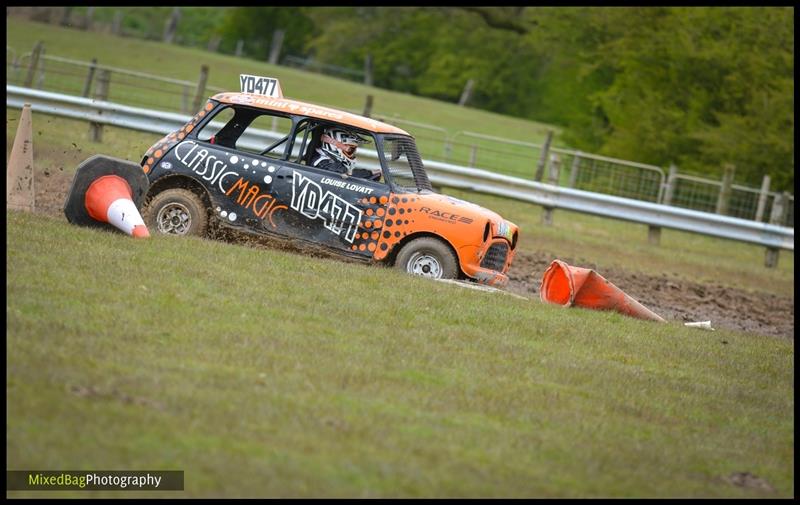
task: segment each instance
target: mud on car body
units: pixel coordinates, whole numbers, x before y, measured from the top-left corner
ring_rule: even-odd
[[[490,210],[433,191],[412,136],[397,127],[354,114],[284,98],[276,79],[241,75],[242,92],[217,93],[182,129],[165,136],[150,148],[140,163],[150,183],[143,214],[148,227],[156,233],[204,235],[212,218],[220,224],[246,232],[310,242],[337,253],[366,261],[387,262],[407,272],[435,278],[465,278],[490,285],[504,286],[518,240],[518,227]],[[320,144],[323,130],[332,127],[347,128],[370,142],[359,150],[356,169],[378,175],[376,180],[340,174],[311,166],[312,157]]]

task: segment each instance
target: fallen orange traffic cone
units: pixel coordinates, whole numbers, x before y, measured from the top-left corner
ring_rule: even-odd
[[[93,156],[82,163],[78,168],[65,204],[65,214],[70,223],[81,225],[104,227],[112,226],[136,238],[143,238],[151,236],[138,210],[148,186],[148,181],[140,166],[132,162],[104,156]]]
[[[124,179],[115,175],[105,175],[91,183],[85,194],[85,206],[90,217],[98,221],[107,222],[128,234],[138,238],[149,237],[149,233],[139,212],[132,200],[132,192],[130,187]]]
[[[642,319],[665,322],[665,320],[632,298],[592,269],[571,266],[560,260],[554,260],[543,275],[540,291],[541,301],[570,307],[575,306],[598,310],[614,310],[626,315]]]

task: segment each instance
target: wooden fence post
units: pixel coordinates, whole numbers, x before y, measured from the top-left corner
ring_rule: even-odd
[[[364,109],[362,115],[365,117],[371,117],[371,113],[373,105],[373,95],[369,94],[366,96]]]
[[[96,69],[97,59],[93,58],[90,64],[82,94],[83,97],[89,97],[90,92],[92,83]]]
[[[771,211],[769,223],[775,225],[782,226],[785,221],[786,212],[788,208],[789,193],[784,191],[782,194],[775,197]],[[779,257],[779,248],[767,247],[765,257],[765,266],[768,268],[774,268],[777,266]]]
[[[755,221],[761,222],[763,219],[766,206],[766,202],[768,198],[769,193],[769,189],[771,180],[769,175],[764,175],[762,180],[762,184],[759,196],[755,218]]]
[[[731,194],[731,187],[734,177],[735,167],[731,164],[726,164],[724,168],[724,172],[716,208],[716,213],[724,215],[728,214]]]
[[[87,31],[91,29],[92,25],[94,11],[95,7],[88,7],[82,24],[82,29]]]
[[[474,167],[476,166],[477,156],[477,147],[476,145],[472,145],[470,154],[469,167]]]
[[[43,87],[45,77],[46,61],[44,56],[47,50],[43,47],[41,51],[39,59],[40,61],[39,65],[38,78],[36,79],[36,83],[35,87],[38,89],[42,89]]]
[[[111,32],[115,35],[121,35],[122,29],[122,22],[124,14],[121,10],[116,10],[113,18]]]
[[[163,37],[163,41],[167,43],[172,43],[174,40],[176,29],[181,16],[181,12],[179,7],[174,7],[172,13],[170,17],[165,24],[165,28]]]
[[[200,108],[202,103],[205,98],[205,90],[209,72],[209,66],[205,64],[202,64],[196,94],[193,103],[193,112],[197,112]]]
[[[648,225],[648,243],[656,246],[660,245],[661,231],[661,227],[659,226]]]
[[[100,69],[97,78],[97,85],[95,89],[95,99],[104,101],[108,99],[111,75],[110,69]],[[101,123],[91,122],[90,123],[89,135],[92,142],[102,142],[103,125]]]
[[[577,152],[573,157],[573,161],[571,166],[570,177],[568,184],[568,188],[574,188],[577,182],[578,172],[579,174],[580,160],[581,152]]]
[[[65,7],[63,10],[62,17],[60,23],[61,26],[69,26],[70,22],[70,17],[73,7]]]
[[[365,57],[365,69],[364,84],[367,86],[373,86],[373,64],[372,55],[368,53]]]
[[[209,40],[207,47],[208,52],[217,52],[220,45],[222,39],[221,36],[217,35],[213,35]]]
[[[669,170],[661,198],[661,203],[664,205],[671,205],[674,194],[677,176],[677,168],[674,164],[670,164]],[[658,226],[648,225],[648,243],[659,247],[660,243],[662,229]]]
[[[547,164],[548,155],[553,135],[553,130],[548,130],[545,142],[542,148],[542,150],[536,170],[534,178],[535,181],[541,181],[544,174],[544,170]]]
[[[31,59],[29,63],[28,71],[23,85],[26,87],[32,87],[34,78],[37,68],[41,52],[42,52],[44,45],[42,41],[38,41],[34,47],[31,55]]]
[[[471,96],[474,85],[474,79],[470,78],[466,83],[459,100],[458,105],[461,106],[465,106],[468,102]]]
[[[559,156],[553,152],[550,158],[551,160],[549,172],[548,179],[549,184],[553,185],[558,186],[559,182],[560,172],[560,166],[561,164]]]
[[[560,160],[557,154],[553,153],[551,156],[547,180],[549,184],[558,185],[558,182],[560,174]],[[544,206],[541,220],[542,226],[552,226],[553,220],[554,207]]]
[[[673,164],[670,165],[666,183],[666,187],[664,191],[662,200],[662,204],[667,205],[671,205],[674,195],[676,185],[677,175],[677,167]]]
[[[270,47],[270,51],[269,58],[268,62],[273,65],[278,65],[281,49],[284,39],[285,34],[285,30],[280,29],[276,29],[273,33],[272,42]]]

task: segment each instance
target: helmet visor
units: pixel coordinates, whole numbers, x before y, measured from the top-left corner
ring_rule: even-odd
[[[336,140],[328,135],[323,135],[321,138],[322,141],[331,144],[335,146],[347,157],[351,159],[354,157],[358,146],[358,144],[354,143],[350,143],[340,142]]]

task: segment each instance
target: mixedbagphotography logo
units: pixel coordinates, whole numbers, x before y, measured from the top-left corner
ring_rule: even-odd
[[[184,490],[184,471],[7,471],[7,491],[42,490],[62,491],[67,490],[117,490],[121,491],[152,490]]]

